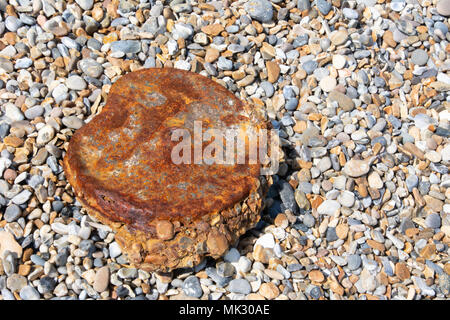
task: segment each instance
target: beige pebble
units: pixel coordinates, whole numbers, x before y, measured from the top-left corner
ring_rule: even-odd
[[[10,251],[11,253],[15,253],[16,257],[16,258],[20,258],[22,255],[23,250],[19,243],[17,242],[12,234],[6,231],[0,231],[0,258],[3,258],[6,250]]]
[[[383,186],[384,185],[378,173],[374,171],[368,176],[368,183],[371,188],[377,189],[381,189]]]

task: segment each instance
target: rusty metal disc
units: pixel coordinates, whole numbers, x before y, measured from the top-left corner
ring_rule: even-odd
[[[219,240],[228,244],[257,221],[262,201],[259,174],[260,164],[238,164],[174,163],[172,151],[180,143],[180,139],[173,141],[174,131],[182,129],[194,137],[195,122],[201,123],[203,132],[209,128],[220,128],[258,126],[243,113],[243,103],[225,88],[211,80],[198,74],[172,68],[158,69],[143,69],[130,73],[117,80],[112,86],[104,109],[85,126],[75,132],[70,142],[64,162],[65,173],[77,196],[90,213],[119,231],[117,238],[134,263],[144,265],[149,269],[165,269],[190,265],[197,262],[204,255],[220,255],[212,240],[207,246],[208,235],[219,232]],[[248,201],[256,195],[258,199],[250,212],[241,214],[236,212],[225,219],[223,214]],[[171,248],[169,253],[156,256],[151,253],[157,243]],[[195,249],[203,241],[203,249]],[[218,221],[212,222],[218,213]],[[161,264],[172,265],[161,268]]]

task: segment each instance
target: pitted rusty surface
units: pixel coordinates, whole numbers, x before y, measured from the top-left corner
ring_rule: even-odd
[[[252,206],[242,218],[222,219],[224,233],[229,233],[227,244],[247,230],[258,220],[262,202],[262,196],[259,179],[260,164],[174,164],[171,158],[172,149],[180,142],[171,140],[173,130],[186,128],[194,141],[194,121],[201,121],[204,133],[206,129],[237,128],[259,126],[243,114],[243,103],[230,92],[218,84],[201,75],[176,69],[166,68],[162,69],[145,69],[125,75],[112,86],[107,102],[100,114],[73,135],[64,162],[65,172],[77,195],[90,212],[103,222],[119,226],[118,241],[131,252],[140,252],[134,262],[139,263],[146,257],[151,260],[151,239],[171,241],[177,256],[172,262],[173,266],[190,265],[193,254],[181,254],[178,250],[195,249],[188,242],[198,243],[200,239],[193,238],[193,233],[204,223],[211,225],[215,224],[214,215],[251,199]],[[210,238],[210,245],[223,241],[213,235],[209,228],[201,238],[205,241]],[[174,230],[165,230],[157,221],[170,221]],[[156,268],[160,263],[147,261],[150,270]],[[183,257],[190,257],[191,261],[182,262]],[[187,236],[181,237],[181,232],[187,232]],[[210,255],[217,256],[215,252],[210,251]],[[193,145],[191,155],[194,160]],[[209,144],[204,141],[203,148]],[[200,258],[202,253],[195,253]]]

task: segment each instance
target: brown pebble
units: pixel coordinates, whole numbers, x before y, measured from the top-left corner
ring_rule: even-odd
[[[5,170],[3,174],[3,178],[8,181],[12,181],[16,179],[17,175],[16,171],[12,169],[9,168]]]
[[[394,40],[392,31],[388,30],[384,32],[383,37],[383,41],[390,47],[395,47],[397,46],[397,42]]]
[[[209,48],[206,50],[205,61],[206,62],[211,63],[218,59],[220,55],[220,53],[217,49],[213,48]]]
[[[268,283],[264,283],[260,286],[259,293],[265,298],[269,300],[275,299],[275,298],[279,296],[280,292],[278,288],[274,283],[270,282]]]
[[[107,266],[103,266],[96,272],[93,287],[97,292],[101,292],[105,291],[108,287],[109,283],[109,267]]]
[[[430,259],[435,254],[436,250],[436,245],[434,244],[427,244],[420,252],[420,256],[426,259]]]
[[[278,79],[280,72],[280,68],[277,62],[275,61],[267,61],[266,64],[267,71],[268,77],[268,81],[272,83],[275,83]]]
[[[29,261],[32,254],[33,254],[33,250],[32,248],[28,248],[23,251],[22,260],[24,262]]]
[[[343,294],[344,296],[344,288],[336,281],[332,281],[330,284],[330,288],[332,291],[333,292],[342,296]]]
[[[169,221],[165,220],[161,220],[156,222],[156,232],[159,239],[165,240],[169,240],[173,238],[174,234],[174,228],[173,224]]]
[[[23,140],[17,137],[13,136],[6,136],[3,141],[5,145],[10,146],[16,148],[22,146],[24,142]]]
[[[26,276],[30,273],[31,269],[31,265],[27,265],[24,264],[20,265],[19,264],[18,273],[18,274],[22,276]]]
[[[369,239],[366,241],[368,245],[374,249],[375,249],[381,252],[384,252],[385,248],[384,244],[383,244],[371,239]]]
[[[209,251],[213,256],[215,255],[219,256],[223,255],[228,248],[229,245],[225,235],[221,234],[216,228],[212,229],[208,235],[207,242],[207,246]]]
[[[398,262],[395,266],[395,273],[400,280],[403,281],[410,278],[410,273],[405,263],[403,262]]]
[[[308,276],[311,281],[318,282],[323,282],[325,278],[323,274],[320,270],[313,270],[311,271],[310,271]]]
[[[404,146],[399,146],[398,149],[403,152],[406,151],[406,153],[413,155],[421,160],[423,160],[425,159],[424,154],[419,148],[412,143],[410,142],[408,142],[403,145]]]
[[[288,226],[289,222],[285,214],[284,214],[281,213],[277,215],[274,221],[274,222],[277,227],[286,228]]]
[[[208,25],[201,28],[201,31],[211,36],[216,36],[220,34],[224,29],[224,28],[222,25],[218,24],[211,24],[213,25]]]

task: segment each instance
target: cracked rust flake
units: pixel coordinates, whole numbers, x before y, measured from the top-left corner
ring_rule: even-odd
[[[171,140],[172,131],[179,128],[187,128],[193,140],[193,121],[202,121],[204,132],[207,128],[240,127],[257,126],[243,115],[243,103],[224,87],[198,74],[171,68],[158,69],[154,68],[129,73],[114,83],[102,112],[75,133],[71,139],[64,162],[66,176],[81,201],[103,221],[126,225],[127,229],[143,232],[150,237],[156,237],[154,222],[158,220],[181,221],[185,223],[225,210],[248,198],[252,192],[257,192],[260,165],[238,165],[174,164],[171,159],[171,150],[180,142]]]

